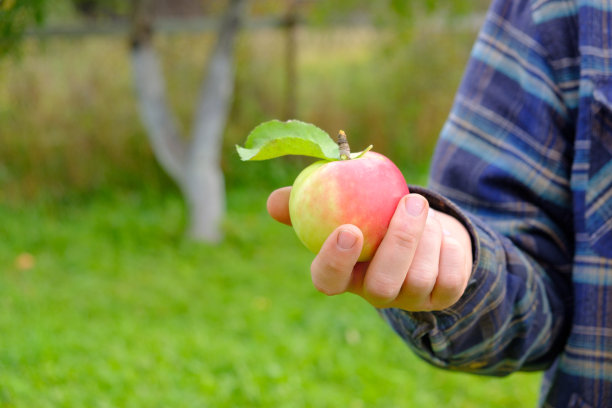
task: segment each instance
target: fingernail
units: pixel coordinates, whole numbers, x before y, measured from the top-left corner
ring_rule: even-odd
[[[448,230],[444,229],[443,230],[443,234],[446,236],[450,236],[451,234]]]
[[[407,211],[409,215],[416,216],[421,214],[425,206],[425,200],[420,197],[416,195],[411,195],[413,196],[408,196],[405,202],[406,211]]]
[[[356,236],[350,232],[344,230],[339,232],[337,239],[337,243],[338,247],[344,250],[347,250],[352,248],[355,244],[357,240]]]

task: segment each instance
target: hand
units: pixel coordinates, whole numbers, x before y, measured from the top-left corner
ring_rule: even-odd
[[[318,290],[328,295],[334,295],[346,292],[356,293],[374,306],[380,308],[395,307],[410,311],[422,311],[443,310],[457,302],[465,290],[472,268],[472,253],[471,242],[468,232],[458,220],[446,214],[430,209],[427,200],[419,194],[409,194],[400,201],[383,240],[370,262],[357,263],[363,242],[362,232],[354,225],[342,225],[332,232],[311,265],[312,282]],[[278,221],[291,226],[288,204],[291,187],[285,187],[272,192],[267,201],[268,213]]]

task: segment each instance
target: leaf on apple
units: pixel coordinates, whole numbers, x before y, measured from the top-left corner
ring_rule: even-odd
[[[283,122],[276,120],[272,120],[261,124],[254,128],[248,136],[244,147],[235,146],[242,161],[266,160],[286,155],[303,155],[328,160],[339,160],[339,149],[337,144],[326,132],[314,125],[295,120]]]
[[[350,158],[353,159],[361,158],[362,157],[373,148],[373,145],[369,145],[367,148],[362,151],[355,153],[350,153]]]

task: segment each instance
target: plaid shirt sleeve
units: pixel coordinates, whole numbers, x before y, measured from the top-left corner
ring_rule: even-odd
[[[534,4],[547,2],[497,0],[493,3],[472,52],[465,76],[435,152],[428,189],[411,189],[427,196],[432,206],[452,214],[462,221],[471,234],[474,251],[474,268],[467,288],[461,299],[449,309],[437,312],[408,312],[397,309],[382,309],[381,313],[393,328],[419,356],[439,367],[488,375],[504,375],[517,370],[538,370],[550,366],[565,344],[571,320],[571,276],[573,245],[572,203],[570,183],[575,125],[578,74],[570,63],[551,59],[552,53],[566,50],[550,50],[552,32],[547,24],[540,24]],[[561,26],[563,19],[557,19],[555,31],[569,37],[573,32]],[[554,43],[572,45],[571,41],[558,38]]]

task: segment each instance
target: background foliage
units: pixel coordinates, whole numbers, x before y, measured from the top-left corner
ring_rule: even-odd
[[[46,8],[47,0],[0,0],[0,57],[10,52],[15,50],[18,43],[26,27],[33,23],[41,24],[46,13]]]
[[[28,40],[19,59],[6,59],[0,63],[0,73],[7,83],[0,91],[0,117],[2,121],[0,175],[3,185],[0,196],[6,200],[63,198],[119,189],[174,189],[155,162],[138,119],[132,88],[126,42],[114,37],[91,38]],[[298,118],[318,125],[332,134],[341,128],[347,131],[355,150],[372,143],[378,151],[388,155],[417,182],[422,183],[437,134],[447,114],[474,36],[474,31],[451,27],[429,26],[425,23],[414,27],[409,41],[402,44],[388,32],[365,27],[301,29],[299,33],[298,104]],[[274,30],[257,30],[241,36],[238,54],[237,90],[224,145],[224,167],[228,186],[260,185],[265,188],[291,182],[303,160],[292,159],[245,165],[239,163],[234,148],[257,123],[282,116],[284,76],[282,33]],[[197,90],[213,38],[212,34],[183,34],[156,38],[156,45],[163,59],[171,101],[184,128],[189,126]]]

